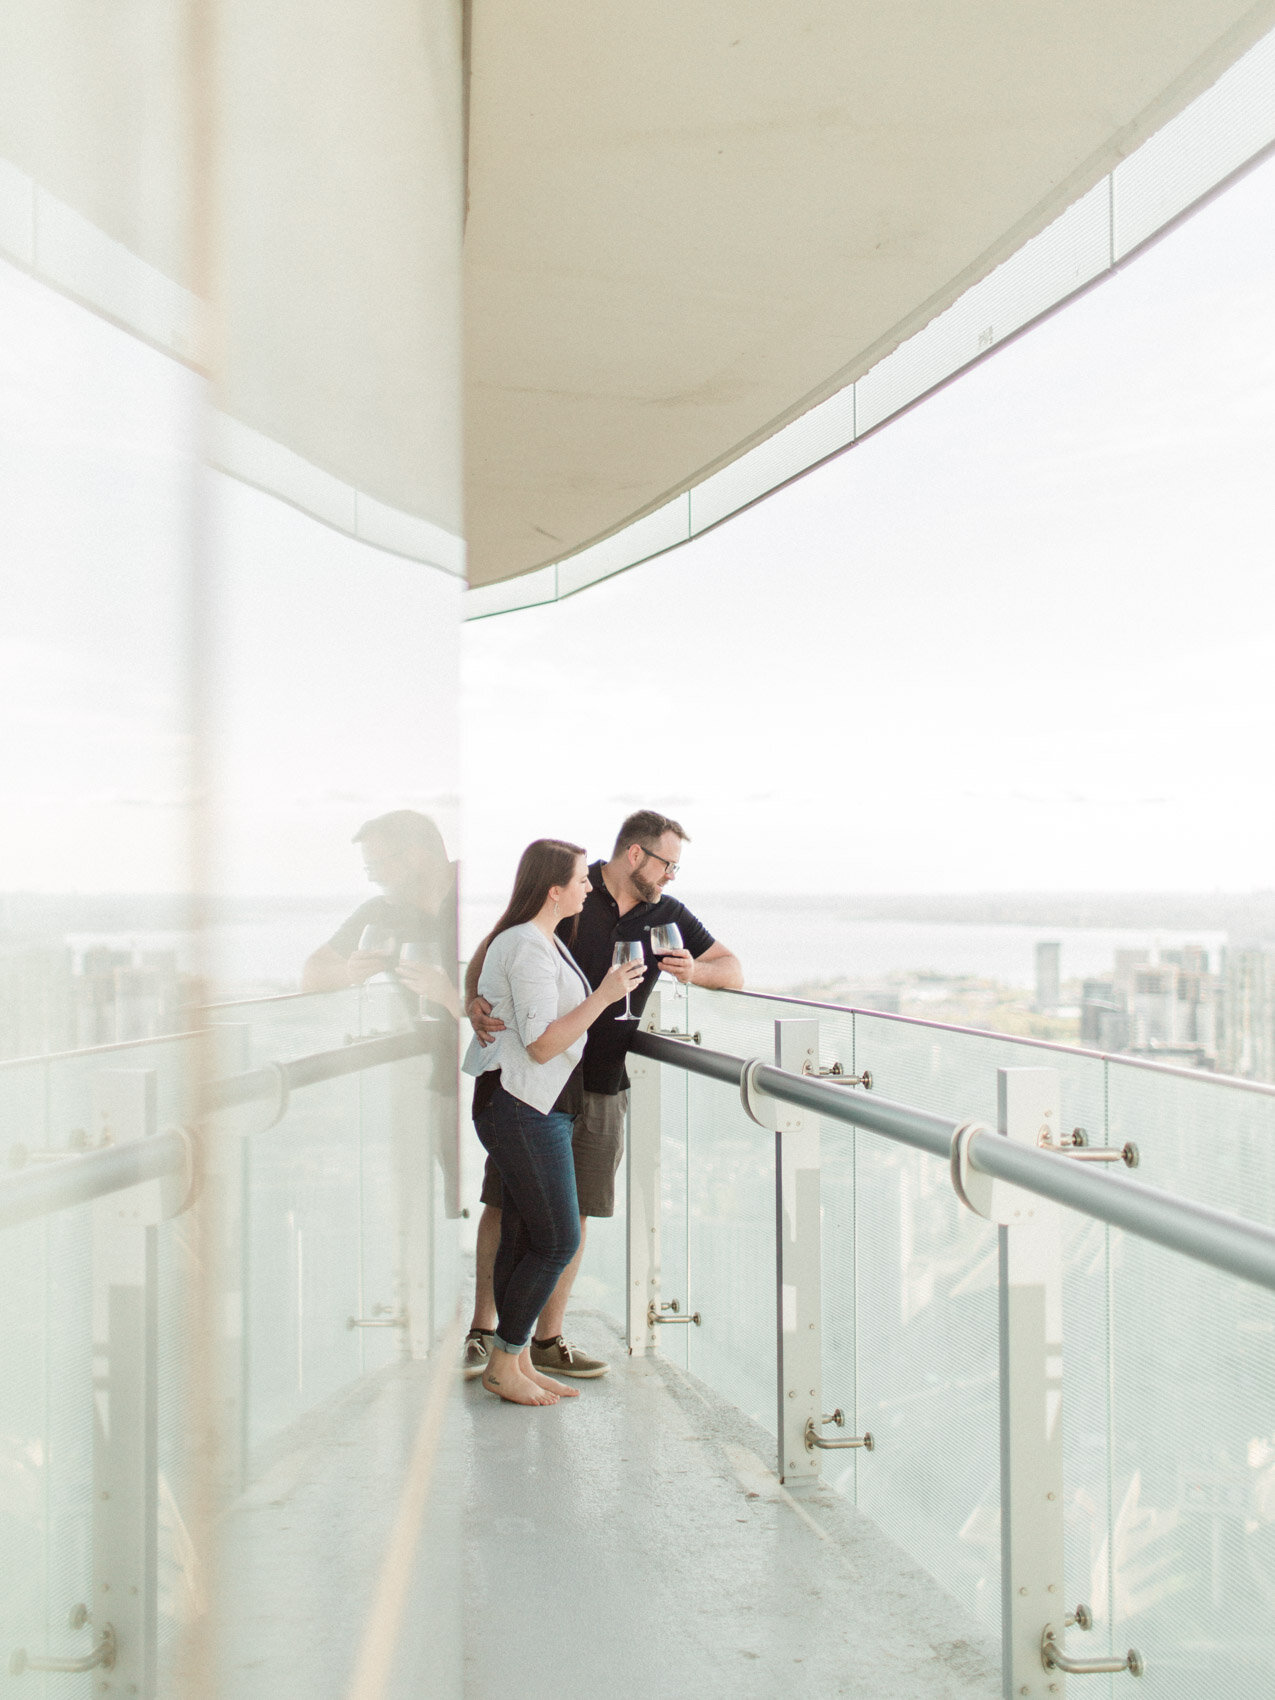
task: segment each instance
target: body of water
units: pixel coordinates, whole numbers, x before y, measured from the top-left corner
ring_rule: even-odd
[[[1027,989],[1034,985],[1036,944],[1055,940],[1061,945],[1061,979],[1102,977],[1112,970],[1115,950],[1176,949],[1187,943],[1205,945],[1216,970],[1225,934],[1181,931],[893,921],[844,918],[824,907],[775,909],[733,900],[718,905],[706,900],[700,917],[712,932],[742,958],[749,986],[761,990],[785,990],[797,985],[848,977],[863,983],[883,980],[894,972],[933,972],[947,976],[976,976]]]
[[[741,957],[749,988],[774,991],[848,978],[866,986],[885,981],[891,974],[932,972],[946,976],[975,976],[1026,989],[1034,984],[1036,944],[1042,941],[1060,942],[1062,979],[1105,976],[1112,968],[1115,950],[1170,950],[1191,942],[1208,948],[1215,971],[1225,936],[1220,932],[868,920],[839,915],[834,906],[816,901],[779,907],[738,897],[716,900],[708,897],[691,905],[710,930]],[[338,902],[317,903],[313,911],[292,911],[272,920],[228,923],[211,929],[216,982],[228,991],[295,990],[306,955],[327,939],[356,903],[344,907]],[[66,941],[78,952],[97,944],[144,950],[175,950],[182,970],[196,966],[191,935],[175,931],[72,933]],[[462,915],[462,949],[468,952],[494,920],[500,906],[493,900],[467,902]]]

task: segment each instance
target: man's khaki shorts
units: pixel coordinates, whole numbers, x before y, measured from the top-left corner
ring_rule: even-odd
[[[613,1217],[615,1205],[615,1179],[624,1150],[624,1132],[629,1097],[627,1090],[614,1095],[582,1091],[574,1074],[555,1108],[574,1110],[573,1153],[580,1215],[595,1217]],[[502,1207],[502,1183],[494,1162],[487,1156],[480,1196],[481,1204]]]

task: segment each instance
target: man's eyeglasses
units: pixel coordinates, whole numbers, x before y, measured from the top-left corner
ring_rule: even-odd
[[[679,862],[670,861],[645,847],[641,847],[645,856],[650,857],[662,863],[669,875],[674,876],[678,873],[680,866]]]

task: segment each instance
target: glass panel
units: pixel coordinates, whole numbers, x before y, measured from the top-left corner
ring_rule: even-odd
[[[825,1478],[857,1502],[994,1633],[999,1631],[999,1469],[997,1247],[995,1230],[958,1206],[944,1163],[835,1122],[822,1123],[824,1408],[840,1405],[857,1433],[869,1428],[880,1443],[874,1453],[825,1458]],[[997,1068],[1043,1066],[1061,1071],[1064,1128],[1083,1127],[1094,1144],[1105,1140],[1105,1082],[1103,1061],[1075,1052],[780,999],[693,992],[692,1022],[709,1046],[739,1055],[771,1055],[776,1017],[818,1018],[821,1065],[873,1072],[873,1093],[953,1117],[996,1122]],[[1064,1220],[1064,1317],[1067,1391],[1064,1412],[1068,1592],[1092,1602],[1108,1529],[1108,1262],[1106,1229],[1067,1214]],[[703,1278],[696,1278],[695,1223],[703,1208],[695,1162],[701,1108],[721,1120],[728,1094],[715,1100],[692,1078],[689,1138],[693,1303],[703,1307]],[[760,1197],[774,1183],[753,1149],[741,1163],[742,1219],[760,1220]],[[760,1327],[770,1328],[774,1294],[758,1289],[751,1300]],[[719,1171],[728,1169],[723,1135],[714,1123],[706,1141]],[[675,1216],[676,1200],[667,1198],[664,1222]]]
[[[1275,1295],[1202,1268],[1134,1238],[1113,1232],[1112,1308],[1113,1518],[1110,1575],[1116,1648],[1137,1646],[1147,1660],[1147,1692],[1183,1700],[1209,1692],[1245,1700],[1270,1695],[1275,1676],[1275,1389]],[[1135,1139],[1140,1151],[1139,1180],[1249,1218],[1275,1225],[1275,1095],[1112,1062],[1109,1077],[1111,1142]]]
[[[0,1379],[0,1438],[4,1486],[0,1517],[0,1624],[5,1662],[18,1647],[34,1658],[54,1650],[60,1656],[77,1656],[88,1649],[88,1632],[69,1628],[74,1607],[93,1604],[92,1500],[93,1462],[93,1320],[90,1283],[92,1215],[82,1208],[49,1222],[38,1221],[0,1234],[0,1277],[7,1302],[3,1342],[5,1373]],[[74,1695],[74,1677],[46,1678],[48,1695]]]
[[[104,1049],[0,1067],[0,1162],[15,1179],[54,1170],[90,1147],[192,1119],[192,1042],[157,1037],[190,1026],[192,960],[173,948],[177,931],[189,942],[187,849],[190,830],[189,515],[195,476],[190,447],[203,387],[195,375],[28,277],[0,265],[4,405],[0,409],[0,521],[8,556],[0,676],[7,736],[0,758],[0,796],[8,829],[0,846],[0,1058]],[[135,1371],[145,1367],[153,1326],[144,1298],[157,1232],[135,1221],[119,1228],[119,1210],[106,1201],[0,1231],[0,1472],[0,1666],[20,1647],[32,1658],[85,1656],[108,1617],[93,1566],[120,1550],[122,1498],[114,1491],[123,1455],[146,1444]],[[32,1673],[10,1679],[13,1691],[61,1697],[89,1693],[95,1676]],[[154,1079],[152,1115],[122,1127],[119,1075]],[[172,1598],[173,1519],[161,1512],[159,1547],[166,1601]],[[109,1616],[137,1650],[137,1608],[126,1588]],[[92,1612],[92,1623],[70,1627],[77,1606]]]
[[[745,1116],[736,1090],[698,1076],[686,1075],[686,1232],[688,1275],[687,1307],[702,1314],[702,1325],[676,1329],[686,1335],[687,1367],[774,1434],[775,1428],[775,1343],[774,1137]],[[743,1057],[774,1057],[774,1017],[783,1010],[769,1001],[689,990],[687,1030],[701,1032],[703,1046]],[[678,1199],[666,1195],[671,1242],[677,1244]]]
[[[691,1303],[690,1236],[689,1141],[689,1079],[683,1072],[662,1068],[660,1075],[661,1107],[661,1194],[660,1287],[664,1302],[677,1299],[682,1314],[691,1314],[695,1307]],[[658,1342],[661,1351],[684,1369],[689,1364],[688,1328],[678,1325],[663,1328]],[[675,1025],[671,1015],[666,1023]]]
[[[774,1136],[746,1119],[736,1091],[698,1076],[687,1076],[687,1140],[689,1308],[702,1315],[702,1325],[662,1329],[686,1335],[687,1368],[773,1434],[775,1430],[775,1333]]]
[[[551,565],[513,579],[490,585],[476,585],[465,593],[466,619],[478,619],[552,602],[557,599],[557,565]]]
[[[682,496],[627,526],[623,531],[558,563],[556,570],[556,596],[563,597],[687,540],[688,536],[688,507],[686,495]]]
[[[850,444],[855,438],[855,386],[849,385],[716,473],[694,486],[690,493],[691,530],[700,533],[782,483]]]
[[[593,1217],[588,1219],[586,1253],[572,1293],[571,1307],[596,1309],[614,1326],[623,1329],[626,1309],[627,1219],[625,1209],[623,1168],[617,1180],[616,1213],[610,1218]]]
[[[360,1081],[353,1077],[316,1086],[299,1097],[281,1124],[244,1142],[245,1370],[249,1475],[257,1475],[262,1467],[261,1447],[359,1371],[363,1332],[348,1325],[361,1314],[359,1169],[349,1161],[347,1128],[359,1126]]]
[[[154,1135],[187,1151],[190,1170],[0,1231],[0,1658],[84,1655],[110,1621],[119,1639],[114,1674],[13,1675],[33,1695],[221,1693],[345,1691],[427,1392],[455,1379],[436,1351],[459,1303],[456,1054],[457,631],[464,545],[448,528],[459,512],[460,43],[456,21],[442,12],[331,38],[284,92],[268,67],[298,63],[279,15],[245,55],[231,27],[204,88],[218,143],[205,161],[224,190],[201,270],[220,291],[215,304],[191,296],[189,52],[172,17],[140,32],[121,14],[25,35],[18,80],[33,95],[7,126],[0,175],[0,240],[22,264],[0,263],[0,521],[8,572],[0,672],[7,735],[0,755],[0,1185],[9,1198]],[[329,143],[347,162],[361,97],[392,60],[397,100],[375,95],[379,194],[343,198],[341,173],[308,172],[311,198],[271,191],[272,175]],[[280,1063],[409,1029],[422,1054],[287,1093]],[[367,877],[395,915],[384,962],[359,957]],[[209,1081],[261,1069],[263,1093],[215,1116],[201,1100]],[[455,1668],[451,1583],[422,1614],[450,1647],[428,1651],[430,1676]],[[213,415],[216,402],[262,430]]]
[[[871,370],[855,384],[857,429],[863,434],[1038,316],[1107,268],[1110,263],[1110,180],[1104,178],[1098,185]]]
[[[897,1462],[893,1445],[859,1465],[859,1502],[995,1633],[999,1628],[999,1466],[997,1257],[996,1232],[957,1204],[945,1164],[860,1133],[857,1184],[860,1425],[894,1427],[907,1449]],[[1064,1130],[1083,1125],[1093,1144],[1105,1140],[1104,1068],[1101,1061],[1075,1052],[859,1014],[855,1018],[855,1069],[872,1071],[873,1093],[960,1120],[979,1119],[996,1126],[998,1069],[1040,1066],[1060,1070]],[[1064,1217],[1064,1472],[1067,1526],[1066,1587],[1088,1601],[1108,1519],[1106,1230],[1067,1213]],[[934,1478],[929,1473],[940,1457],[945,1465]]]
[[[1166,124],[1117,167],[1113,175],[1114,258],[1122,258],[1272,141],[1275,131],[1275,35],[1267,35],[1184,111]]]

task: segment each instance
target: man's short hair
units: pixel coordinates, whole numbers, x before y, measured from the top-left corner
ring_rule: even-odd
[[[656,811],[650,810],[639,810],[628,816],[623,823],[617,836],[612,855],[618,857],[634,844],[645,846],[667,833],[673,833],[685,842],[690,842],[689,835],[679,822]]]
[[[357,843],[370,838],[401,848],[419,846],[435,858],[446,860],[446,850],[439,828],[431,818],[417,811],[405,809],[391,812],[365,822],[354,835],[352,842]]]

